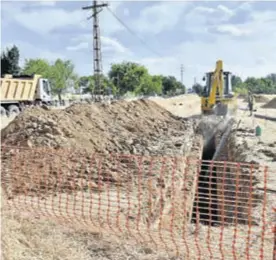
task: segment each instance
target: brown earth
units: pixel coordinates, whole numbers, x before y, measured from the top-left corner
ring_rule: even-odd
[[[136,221],[137,216],[141,216],[143,225],[150,221],[151,228],[162,227],[170,228],[173,213],[175,220],[174,226],[183,222],[183,206],[180,202],[184,191],[187,197],[186,213],[187,217],[186,221],[190,222],[192,212],[197,166],[190,166],[187,170],[187,181],[182,180],[185,164],[184,156],[190,156],[194,159],[200,159],[203,144],[201,135],[194,133],[198,126],[194,120],[182,119],[175,116],[151,100],[139,100],[130,102],[120,101],[112,104],[74,105],[63,110],[44,110],[40,108],[28,109],[14,119],[1,133],[3,143],[2,152],[2,187],[10,199],[22,196],[27,200],[35,195],[36,199],[48,200],[48,195],[67,194],[76,193],[80,190],[89,190],[97,195],[100,190],[102,198],[116,195],[120,188],[122,203],[120,207],[123,218],[128,218],[128,212],[127,203],[123,203],[124,196],[129,196],[133,208],[132,213],[135,217],[132,221]],[[152,205],[148,204],[148,184],[152,193]],[[175,189],[174,204],[170,203],[172,190]],[[161,207],[165,215],[161,221],[159,217]],[[162,190],[163,196],[155,196],[156,191]],[[171,155],[180,157],[176,160],[169,159]],[[93,203],[100,203],[93,194],[94,199]],[[136,196],[140,193],[144,195],[139,196],[139,202]],[[144,155],[142,162],[140,159],[140,155]],[[164,155],[168,162],[164,164]],[[150,206],[152,212],[148,218]],[[172,183],[172,173],[175,178]],[[139,208],[141,213],[135,212]],[[151,163],[154,155],[155,161]],[[164,170],[165,174],[160,175]]]
[[[276,97],[274,98],[264,105],[263,104],[262,108],[274,108],[275,110],[276,106]]]
[[[128,122],[133,125],[140,126],[139,123],[146,123],[146,129],[155,130],[154,126],[149,122],[151,118],[155,118],[158,115],[166,120],[166,125],[170,130],[170,123],[173,122],[178,125],[174,120],[182,123],[183,128],[187,127],[186,133],[173,132],[172,137],[167,139],[166,134],[170,135],[170,131],[164,131],[164,135],[153,133],[154,138],[160,137],[159,146],[150,150],[139,148],[139,143],[135,151],[131,151],[128,146],[124,146],[120,143],[114,146],[120,151],[129,151],[134,154],[138,153],[146,154],[154,152],[156,154],[188,154],[180,148],[175,140],[182,140],[183,143],[187,142],[187,137],[191,139],[190,130],[194,128],[185,121],[180,121],[162,108],[158,113],[149,109],[139,101],[143,116],[148,119],[138,121],[138,117],[133,117],[133,113],[128,114],[122,107],[123,115],[129,115],[127,119],[114,120],[116,124],[108,122],[114,118],[113,110],[120,109],[113,105],[109,107],[111,111],[107,115],[102,108],[97,106],[94,110],[88,105],[87,110],[88,115],[93,110],[94,116],[100,108],[103,115],[101,119],[95,120],[98,125],[103,126],[107,126],[114,130],[113,134],[101,133],[93,123],[86,119],[83,127],[76,122],[81,116],[82,112],[75,110],[76,114],[60,111],[54,111],[34,110],[26,112],[24,117],[29,114],[29,118],[35,122],[27,122],[18,116],[15,120],[16,124],[11,123],[3,132],[2,137],[2,141],[9,145],[15,145],[18,139],[22,145],[26,146],[27,153],[24,157],[20,157],[24,162],[24,158],[30,160],[31,157],[46,165],[50,163],[55,163],[61,165],[66,165],[74,149],[76,140],[82,140],[82,145],[77,148],[86,149],[86,154],[91,154],[94,148],[101,152],[101,148],[109,147],[113,147],[114,142],[106,141],[103,146],[97,144],[86,142],[90,138],[82,135],[88,135],[99,139],[103,136],[108,136],[112,139],[118,137],[116,132],[118,120],[120,124],[120,130],[126,131],[123,122]],[[8,215],[5,225],[9,228],[5,231],[4,251],[12,255],[6,256],[5,254],[5,259],[37,259],[40,257],[44,259],[83,259],[124,259],[128,258],[139,259],[170,259],[162,255],[141,253],[137,254],[138,246],[131,248],[121,248],[115,249],[111,244],[101,246],[99,239],[91,237],[91,233],[88,233],[84,248],[82,243],[83,235],[80,239],[77,233],[73,232],[65,236],[60,230],[60,226],[50,225],[46,222],[42,221],[41,226],[28,218],[24,223],[21,219],[13,223],[14,219]],[[58,149],[47,155],[45,160],[41,159],[45,154],[46,149],[42,148],[39,153],[31,152],[29,146],[37,146],[41,147],[46,145],[49,151],[49,145],[58,148],[69,147],[71,150]],[[188,109],[183,101],[184,106],[172,104],[168,104],[168,108],[176,114],[185,113],[185,117]],[[52,130],[48,128],[55,124],[47,121],[49,117],[54,123],[56,119],[63,122],[63,128],[59,128],[55,125]],[[56,139],[52,140],[48,134],[52,135],[55,128],[60,130],[61,132]],[[174,147],[167,146],[164,150],[160,143],[165,139],[169,143],[175,143]],[[129,132],[132,138],[139,137],[143,137],[144,132],[140,133],[135,132]],[[18,151],[14,149],[9,151],[14,159],[11,161],[15,161]],[[72,164],[76,165],[82,154],[77,154],[80,156],[72,158]],[[214,249],[219,233],[210,241],[214,241]],[[59,138],[66,139],[66,146],[59,139]],[[191,109],[195,110],[201,105],[197,104]],[[96,130],[91,133],[86,130],[91,128]],[[68,133],[66,129],[71,131],[72,135],[68,137]],[[67,111],[78,106],[78,104],[67,109]],[[23,164],[21,170],[28,167]],[[231,229],[225,233],[234,233]],[[88,243],[94,243],[96,247],[92,246]],[[238,255],[238,259],[244,259],[243,257]],[[20,168],[18,161],[15,166]],[[252,153],[251,149],[247,149],[248,152]],[[130,107],[136,102],[131,102]],[[42,138],[36,139],[41,134]],[[46,133],[43,132],[46,125]],[[146,137],[151,136],[147,132]],[[201,237],[199,241],[205,241]],[[233,242],[229,240],[229,246]],[[245,125],[249,125],[251,121],[248,124],[247,120]],[[38,125],[33,127],[33,123]],[[68,237],[73,239],[68,241]],[[264,134],[267,138],[268,133]],[[56,159],[61,157],[65,159]],[[175,136],[179,133],[178,138]],[[125,107],[129,107],[126,103]],[[27,129],[23,128],[27,125]],[[135,146],[134,142],[131,146]],[[206,256],[209,260],[207,252]],[[64,167],[69,172],[68,168]],[[264,251],[268,254],[269,251]],[[128,139],[124,137],[121,139]],[[56,162],[54,160],[60,160]]]
[[[169,152],[160,149],[154,150],[151,147],[161,143],[165,139],[186,131],[191,127],[191,122],[180,120],[163,108],[152,101],[146,100],[140,100],[131,102],[120,101],[110,105],[89,105],[79,104],[73,105],[63,110],[52,110],[48,111],[40,108],[29,109],[20,115],[1,132],[2,143],[9,146],[17,145],[31,147],[36,147],[40,146],[44,147],[65,148],[63,147],[85,150],[92,152],[146,154],[161,154]],[[176,150],[172,145],[172,150]]]
[[[257,103],[265,103],[269,101],[270,99],[268,97],[261,95],[254,95],[255,101]],[[248,102],[248,98],[249,97],[245,96],[243,101],[246,102]]]
[[[199,157],[201,152],[200,136],[195,134],[196,123],[192,120],[187,120],[178,118],[154,102],[147,100],[139,100],[130,102],[120,101],[110,105],[101,104],[93,105],[74,105],[63,110],[44,110],[40,108],[28,109],[14,119],[1,133],[2,141],[4,145],[2,152],[2,180],[5,184],[6,192],[10,198],[17,194],[22,194],[43,197],[51,193],[88,189],[104,191],[106,183],[111,183],[117,186],[127,182],[136,184],[141,165],[144,172],[151,170],[158,174],[163,164],[162,158],[156,159],[154,166],[150,166],[151,156],[183,156],[193,154]],[[180,158],[175,164],[166,165],[166,171],[171,172],[174,166],[176,174],[183,175],[184,160]],[[128,155],[139,155],[150,156],[141,163],[138,156],[134,157]],[[190,182],[185,183],[185,189],[190,191],[194,176]],[[182,181],[179,181],[179,188],[182,189]],[[165,190],[169,184],[164,184]],[[14,146],[20,146],[19,150]],[[116,154],[116,158],[111,156]]]

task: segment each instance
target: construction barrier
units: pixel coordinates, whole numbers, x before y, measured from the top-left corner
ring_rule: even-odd
[[[275,200],[275,170],[260,165],[228,162],[200,161],[192,158],[106,154],[94,154],[65,149],[2,147],[2,187],[5,197],[5,207],[19,212],[57,220],[65,224],[76,224],[99,230],[104,235],[113,236],[125,241],[137,243],[180,256],[181,259],[273,259],[275,215],[272,204]]]

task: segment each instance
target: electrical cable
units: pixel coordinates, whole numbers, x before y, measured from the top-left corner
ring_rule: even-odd
[[[156,55],[162,58],[162,55],[157,52],[147,44],[147,42],[145,41],[139,36],[127,25],[111,10],[108,6],[106,7],[107,9],[119,23],[125,27],[129,32],[130,33],[138,39],[139,39],[140,42],[145,46],[152,52]]]

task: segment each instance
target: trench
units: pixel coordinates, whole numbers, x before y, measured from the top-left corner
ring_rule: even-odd
[[[239,155],[236,151],[236,145],[235,132],[231,133],[231,128],[229,124],[219,129],[214,127],[213,133],[208,130],[204,135],[205,141],[201,157],[202,161],[200,170],[195,187],[192,212],[191,217],[191,223],[200,223],[204,225],[217,226],[226,223],[230,225],[234,225],[238,223],[242,225],[250,223],[250,225],[260,225],[260,220],[254,212],[254,208],[259,206],[263,199],[262,195],[257,192],[258,184],[260,181],[260,177],[256,167],[256,173],[245,166],[241,167],[232,164],[220,166],[216,161],[234,162],[239,160]],[[212,136],[211,140],[208,136]],[[251,212],[249,217],[248,212]]]
[[[205,143],[202,153],[202,161],[201,168],[198,179],[198,183],[197,187],[196,194],[194,201],[192,219],[191,218],[192,223],[196,223],[198,221],[203,224],[210,225],[215,225],[218,221],[218,212],[217,205],[218,207],[217,198],[217,186],[216,169],[212,166],[210,162],[212,159],[216,151],[215,137],[213,137]]]

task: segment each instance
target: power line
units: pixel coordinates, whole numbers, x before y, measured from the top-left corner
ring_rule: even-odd
[[[149,46],[146,41],[145,41],[140,37],[127,25],[111,10],[108,6],[106,7],[108,11],[112,14],[117,21],[126,28],[129,32],[130,33],[138,39],[139,39],[140,42],[145,46],[152,52],[156,55],[162,58],[162,55],[161,55]]]

